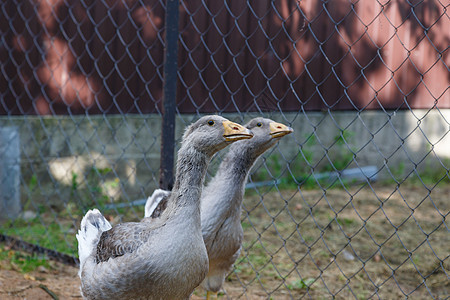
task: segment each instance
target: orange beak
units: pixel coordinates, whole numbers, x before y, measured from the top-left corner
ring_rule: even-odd
[[[227,120],[223,122],[224,129],[224,133],[223,135],[227,142],[228,141],[236,141],[244,139],[249,139],[253,137],[253,133],[248,129],[241,125]]]
[[[275,122],[271,122],[269,125],[270,129],[270,135],[274,138],[282,137],[293,132],[293,129],[290,127],[280,123]]]

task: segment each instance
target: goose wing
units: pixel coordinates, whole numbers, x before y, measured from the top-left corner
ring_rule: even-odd
[[[162,224],[158,222],[154,222],[153,226],[149,227],[148,223],[134,222],[129,222],[116,225],[108,231],[104,231],[101,236],[97,245],[96,258],[96,263],[105,262],[111,258],[113,259],[120,256],[134,252],[154,235],[155,229],[161,226]]]

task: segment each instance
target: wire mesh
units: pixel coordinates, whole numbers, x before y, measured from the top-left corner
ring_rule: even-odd
[[[450,129],[449,60],[450,23],[446,1],[306,1],[179,1],[177,90],[175,146],[179,143],[183,128],[202,114],[217,113],[243,123],[256,116],[269,117],[293,127],[295,131],[263,156],[251,172],[242,211],[244,238],[241,254],[227,278],[221,293],[228,299],[289,298],[445,298],[449,296],[449,243],[448,225],[450,181],[449,133]],[[82,216],[90,208],[98,206],[112,223],[142,219],[145,198],[159,185],[161,155],[171,155],[160,148],[163,109],[165,28],[173,20],[165,18],[166,2],[156,0],[126,1],[47,1],[5,1],[0,4],[0,78],[0,125],[4,133],[0,135],[0,161],[4,166],[0,172],[1,203],[19,203],[19,212],[1,210],[1,239],[47,255],[67,262],[77,255],[75,236]],[[213,175],[223,153],[213,159],[207,179]],[[20,192],[11,188],[10,181],[17,177]],[[20,136],[20,143],[13,142],[12,136]]]

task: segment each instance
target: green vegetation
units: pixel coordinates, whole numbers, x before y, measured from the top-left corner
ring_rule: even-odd
[[[80,185],[78,179],[79,175],[75,173],[72,173],[71,197],[79,199],[82,201],[83,210],[95,206],[100,209],[104,208],[104,204],[108,203],[109,199],[105,192],[104,187],[102,187],[102,181],[107,175],[112,173],[112,168],[98,168],[94,166],[89,171],[85,176],[84,181]]]
[[[17,219],[13,221],[9,221],[3,224],[0,229],[0,233],[10,236],[18,236],[24,241],[42,246],[43,247],[63,253],[71,255],[76,255],[77,251],[76,246],[77,245],[72,223],[58,223],[42,222],[41,218],[37,217],[28,221],[21,219]]]
[[[322,172],[331,171],[340,171],[346,169],[350,165],[353,160],[354,156],[352,151],[355,150],[349,148],[348,144],[352,144],[353,136],[354,138],[354,133],[346,131],[342,131],[342,134],[335,136],[333,144],[328,152],[329,155],[332,161],[325,164],[321,170]]]
[[[317,178],[318,173],[341,171],[349,167],[354,158],[353,149],[349,149],[349,146],[352,142],[354,134],[350,132],[344,131],[335,137],[333,143],[326,152],[331,161],[325,157],[325,152],[320,158],[317,152],[317,141],[314,135],[308,136],[305,142],[301,146],[300,151],[292,160],[287,162],[279,155],[273,154],[264,159],[264,165],[257,169],[251,176],[252,181],[257,182],[279,179],[278,187],[281,189],[295,189],[299,187],[306,189],[315,189],[322,185],[327,188],[334,187],[341,187],[340,183],[334,179],[331,179],[326,176]],[[263,188],[262,193],[268,192],[269,190]]]
[[[399,162],[396,166],[389,169],[392,177],[383,180],[381,184],[388,185],[398,183],[404,185],[418,186],[420,187],[424,185],[431,188],[438,184],[450,184],[450,159],[446,158],[442,158],[440,159],[432,157],[428,157],[415,167],[411,169],[407,170],[404,162]]]
[[[355,224],[355,219],[349,218],[338,218],[336,219],[338,223],[342,226],[348,226],[353,224],[354,222]],[[333,218],[328,219],[331,221],[332,219]]]
[[[313,278],[308,278],[304,280],[301,279],[294,281],[291,283],[287,284],[287,286],[290,290],[299,289],[304,289],[308,288],[314,283],[315,279]]]
[[[83,181],[79,181],[79,175],[75,173],[72,173],[72,180],[69,204],[65,208],[66,212],[73,216],[78,216],[81,218],[87,210],[94,207],[97,208],[105,214],[111,213],[115,215],[119,214],[124,217],[128,217],[132,220],[136,220],[136,216],[142,216],[144,207],[132,207],[112,208],[108,206],[112,201],[111,196],[107,189],[117,189],[120,184],[119,178],[115,177],[113,170],[110,168],[100,168],[92,167],[84,177]],[[115,199],[114,202],[122,202],[121,199]]]
[[[445,183],[450,184],[450,175],[449,171],[450,167],[450,159],[443,159],[439,162],[435,161],[433,162],[429,160],[424,162],[423,166],[419,166],[419,173],[413,173],[408,179],[413,183],[422,185],[423,184],[429,186],[433,186],[439,183]]]
[[[19,218],[3,222],[0,227],[0,233],[8,236],[17,237],[26,242],[38,245],[53,250],[73,256],[77,255],[76,228],[85,212],[89,209],[95,207],[99,208],[108,218],[119,214],[127,220],[136,220],[137,216],[142,216],[144,207],[138,207],[130,209],[129,207],[119,208],[108,208],[106,207],[111,201],[105,190],[108,184],[115,188],[119,184],[118,180],[111,179],[113,171],[109,168],[100,169],[93,166],[85,176],[73,173],[70,188],[69,199],[64,206],[58,205],[49,207],[48,205],[32,203],[31,196],[24,204],[23,211],[33,210],[36,214],[35,218],[27,219]],[[34,174],[29,180],[28,185],[28,191],[32,192],[38,187],[38,180]],[[55,221],[55,213],[57,214],[59,220]],[[108,178],[108,182],[104,184],[105,178]],[[81,177],[85,181],[80,181]]]
[[[300,188],[304,190],[339,188],[343,188],[342,183],[334,176],[326,176],[327,172],[338,172],[352,167],[355,149],[351,146],[354,142],[354,132],[343,131],[335,137],[331,145],[327,148],[320,147],[314,135],[308,136],[303,144],[300,144],[300,152],[288,162],[281,156],[274,153],[263,159],[263,164],[254,170],[250,177],[253,182],[277,182],[277,188],[282,190],[286,189],[290,190]],[[399,183],[408,185],[432,187],[437,184],[450,184],[450,159],[438,158],[430,154],[415,167],[411,164],[409,170],[403,161],[398,162],[392,159],[388,162],[394,166],[388,166],[392,177],[382,179],[380,183],[387,185]],[[248,195],[269,193],[274,187],[269,183],[267,186],[258,187],[256,194],[254,188],[247,191]],[[356,180],[344,182],[346,188],[350,185],[358,184]]]
[[[1,244],[0,249],[0,267],[7,269],[13,269],[23,273],[31,272],[41,267],[48,269],[52,268],[49,263],[45,257],[42,257],[35,254],[27,254],[19,251],[15,251],[7,248]]]

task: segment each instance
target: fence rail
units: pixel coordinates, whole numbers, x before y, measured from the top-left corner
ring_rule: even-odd
[[[170,187],[173,154],[185,126],[202,114],[215,112],[242,123],[256,116],[266,116],[291,126],[296,130],[265,155],[251,172],[242,211],[244,238],[243,249],[223,288],[226,298],[344,298],[449,298],[449,231],[448,226],[450,182],[450,122],[449,61],[450,21],[447,2],[436,0],[410,1],[312,1],[226,1],[94,0],[14,1],[0,2],[0,163],[0,202],[9,206],[0,212],[0,240],[71,263],[76,255],[75,233],[86,210],[98,206],[113,223],[139,220],[143,215],[143,201],[157,186]],[[223,154],[218,153],[208,173],[212,175]]]

